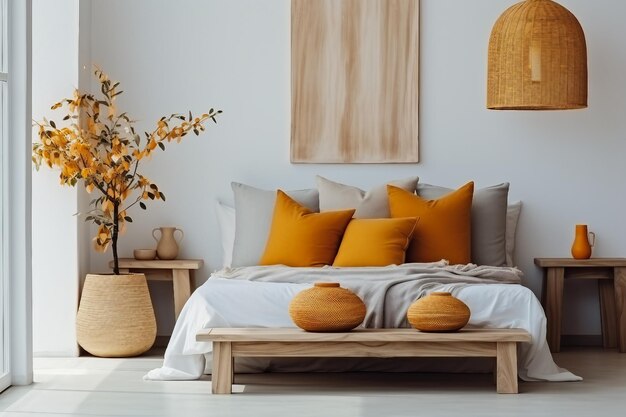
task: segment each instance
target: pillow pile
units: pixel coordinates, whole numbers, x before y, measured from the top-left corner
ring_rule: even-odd
[[[366,191],[317,176],[318,190],[311,189],[280,192],[263,190],[237,183],[232,183],[235,200],[235,209],[218,202],[217,210],[221,233],[224,266],[237,266],[283,264],[294,266],[383,266],[408,262],[427,262],[447,259],[452,263],[474,263],[499,266],[505,265],[512,266],[516,227],[521,207],[521,201],[507,206],[509,184],[505,183],[473,191],[473,182],[456,190],[425,184],[417,185],[418,177],[395,180]]]

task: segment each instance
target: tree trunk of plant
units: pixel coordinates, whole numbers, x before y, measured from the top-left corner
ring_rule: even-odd
[[[114,261],[114,275],[120,275],[119,266],[119,261],[117,249],[118,233],[119,223],[118,219],[119,203],[114,201],[113,220],[112,245],[112,249]]]

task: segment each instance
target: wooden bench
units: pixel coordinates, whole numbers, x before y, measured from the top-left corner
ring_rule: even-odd
[[[498,393],[518,393],[517,360],[517,342],[531,342],[531,335],[523,329],[468,329],[453,333],[426,333],[411,329],[360,329],[344,333],[310,333],[296,328],[214,328],[203,330],[197,334],[197,341],[205,342],[209,341],[213,342],[213,359],[212,392],[216,394],[232,394],[234,358],[239,357],[434,357],[496,357],[496,380]]]

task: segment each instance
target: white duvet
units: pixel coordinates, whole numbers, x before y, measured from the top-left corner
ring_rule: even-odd
[[[262,282],[235,280],[212,277],[194,292],[182,311],[175,327],[164,357],[163,367],[148,372],[144,380],[193,380],[202,376],[212,349],[211,343],[195,341],[196,333],[202,329],[216,327],[294,327],[288,313],[288,304],[296,293],[311,286],[311,284]],[[526,330],[532,335],[532,343],[520,344],[518,352],[519,375],[523,380],[577,381],[581,378],[557,366],[554,362],[546,341],[546,318],[540,303],[530,290],[518,284],[477,284],[462,287],[453,293],[470,307],[471,312],[470,327],[521,328]],[[445,290],[455,289],[448,285]]]

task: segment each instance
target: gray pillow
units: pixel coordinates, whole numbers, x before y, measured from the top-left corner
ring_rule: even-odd
[[[320,211],[325,211],[351,209],[356,209],[354,218],[390,218],[389,204],[386,185],[390,184],[406,190],[412,193],[416,190],[418,177],[412,177],[404,179],[390,181],[384,184],[377,186],[366,192],[356,187],[335,182],[320,176],[316,177],[319,193],[319,199]]]
[[[517,201],[512,203],[508,205],[507,210],[506,235],[506,265],[510,267],[515,266],[514,253],[515,249],[516,237],[516,233],[518,221],[521,211],[522,205],[522,201]]]
[[[232,263],[233,267],[258,265],[265,249],[271,225],[276,197],[276,191],[258,189],[244,184],[233,182],[231,186],[234,194],[235,212],[235,234]],[[288,195],[299,203],[315,212],[319,212],[319,195],[317,189],[305,189],[307,190],[285,191]]]
[[[506,237],[507,207],[509,182],[497,185],[476,190],[475,189],[473,199],[471,212],[472,254],[472,262],[481,265],[506,266]],[[454,190],[448,188],[420,183],[417,188],[417,193],[422,197],[430,200],[438,198]]]

